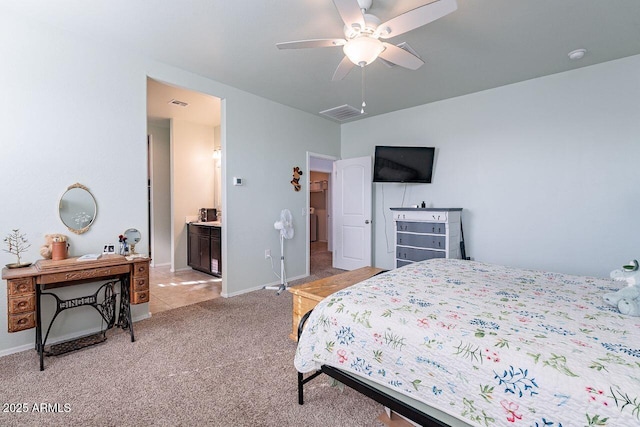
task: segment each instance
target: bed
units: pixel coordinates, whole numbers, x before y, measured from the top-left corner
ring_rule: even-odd
[[[604,303],[601,295],[621,288],[624,284],[610,280],[512,268],[470,261],[446,259],[435,259],[416,263],[384,273],[333,294],[320,302],[309,316],[299,340],[294,363],[299,373],[300,401],[304,374],[324,372],[336,378],[343,374],[348,385],[354,380],[364,384],[362,391],[388,406],[380,397],[391,397],[390,402],[407,410],[408,417],[422,424],[488,426],[625,426],[640,425],[640,318],[624,316]]]

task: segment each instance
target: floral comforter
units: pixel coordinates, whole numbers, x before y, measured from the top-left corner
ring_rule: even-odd
[[[310,317],[297,349],[295,365],[299,372],[311,372],[324,363],[361,376],[403,393],[476,426],[640,426],[640,317],[623,316],[603,302],[602,295],[620,288],[625,284],[609,280],[511,268],[468,261],[440,259],[415,263],[380,275],[333,294],[320,302]]]

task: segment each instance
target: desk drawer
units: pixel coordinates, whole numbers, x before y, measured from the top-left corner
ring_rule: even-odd
[[[91,268],[80,270],[47,274],[41,274],[39,283],[44,284],[56,284],[66,282],[86,280],[92,279],[103,280],[109,277],[114,277],[123,274],[129,273],[130,267],[129,265],[113,265],[115,266]]]
[[[33,278],[29,277],[27,278],[10,279],[7,281],[8,289],[8,296],[14,296],[32,293],[35,293],[35,284]]]
[[[140,277],[147,278],[149,273],[149,263],[147,262],[139,262],[141,263],[136,263],[134,264],[133,273],[133,277],[135,278]]]
[[[27,312],[31,312],[35,311],[36,301],[35,294],[16,297],[8,297],[8,314],[15,314]]]
[[[146,291],[142,291],[134,292],[131,295],[131,304],[140,304],[144,303],[149,302],[149,292],[147,289]]]
[[[8,315],[8,332],[16,332],[33,328],[36,326],[35,317],[35,312],[29,312],[31,313],[13,314]]]
[[[149,287],[148,279],[144,278],[134,277],[132,280],[132,290],[133,292],[140,291],[148,291]]]

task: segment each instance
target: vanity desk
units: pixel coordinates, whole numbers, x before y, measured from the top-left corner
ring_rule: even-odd
[[[40,370],[44,370],[43,355],[48,354],[59,354],[106,340],[105,331],[114,326],[129,329],[132,343],[135,340],[131,318],[130,305],[149,302],[149,258],[137,258],[129,259],[119,255],[111,255],[100,259],[78,261],[77,257],[56,261],[40,259],[31,267],[13,269],[3,268],[1,278],[7,281],[8,325],[8,332],[15,332],[36,328],[35,346],[40,358]],[[45,345],[51,325],[61,311],[82,306],[92,306],[100,315],[108,327],[100,333],[63,343],[51,345],[45,351]],[[43,291],[57,288],[105,280],[112,280],[101,286],[95,294],[61,301],[54,293]],[[41,313],[41,300],[43,296],[53,296],[56,301],[56,311],[43,339],[43,333]],[[120,284],[120,303],[116,322],[116,296],[114,289],[116,284]]]

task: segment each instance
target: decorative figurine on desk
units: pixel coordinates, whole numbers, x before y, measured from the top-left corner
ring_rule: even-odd
[[[26,267],[32,264],[30,263],[21,263],[21,254],[25,252],[31,245],[29,244],[25,234],[19,232],[19,229],[15,229],[4,238],[4,242],[8,245],[8,249],[4,249],[4,251],[12,254],[17,256],[17,263],[7,264],[7,268],[15,268]]]
[[[45,259],[52,259],[54,242],[63,242],[67,250],[68,248],[68,242],[67,244],[68,239],[66,235],[54,233],[55,234],[45,234],[45,243],[41,246],[40,251],[40,255]]]

